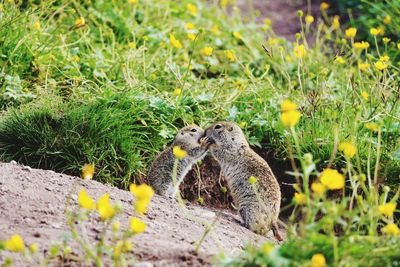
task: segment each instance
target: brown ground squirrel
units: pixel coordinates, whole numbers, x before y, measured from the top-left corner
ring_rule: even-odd
[[[172,144],[159,154],[152,163],[147,176],[148,183],[150,184],[157,194],[167,196],[174,197],[179,186],[179,185],[195,163],[206,155],[207,149],[205,144],[201,145],[200,140],[204,135],[204,131],[202,128],[195,126],[186,126],[179,130]],[[172,176],[175,159],[173,152],[173,146],[178,146],[187,152],[187,156],[179,161],[177,171],[176,184],[174,188],[174,185]]]
[[[238,208],[241,217],[245,226],[255,232],[264,235],[272,230],[274,235],[277,240],[281,241],[278,225],[278,219],[280,208],[281,194],[279,185],[267,162],[251,149],[246,139],[244,134],[239,126],[230,122],[219,122],[210,126],[206,131],[206,137],[208,138],[209,150],[219,163],[223,172],[226,177],[228,186],[234,201]],[[252,176],[257,178],[257,184],[250,184],[248,180]]]

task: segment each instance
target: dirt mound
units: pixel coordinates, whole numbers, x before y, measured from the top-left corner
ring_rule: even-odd
[[[77,193],[81,188],[85,188],[88,193],[96,199],[106,192],[110,193],[112,203],[119,202],[123,205],[124,213],[118,216],[122,226],[127,226],[129,216],[133,216],[132,202],[133,198],[130,193],[92,180],[86,181],[79,178],[44,170],[39,170],[19,165],[15,163],[0,163],[0,240],[4,240],[14,233],[18,233],[29,243],[36,242],[39,246],[41,251],[47,251],[53,242],[60,243],[69,231],[65,214],[65,207],[67,196],[71,193],[73,205],[76,205]],[[230,211],[225,211],[203,207],[190,203],[186,207],[191,216],[183,215],[182,210],[174,199],[165,198],[155,195],[152,201],[147,215],[142,218],[148,225],[146,232],[136,237],[133,241],[135,245],[134,252],[137,261],[143,261],[158,265],[175,265],[184,266],[209,265],[213,256],[223,252],[229,255],[237,254],[248,244],[260,244],[268,239],[255,234],[240,225],[238,216]],[[198,221],[202,219],[211,222],[217,213],[221,214],[211,234],[206,237],[198,253],[194,252],[195,243],[202,237],[205,227]],[[95,240],[103,223],[91,218],[86,226],[89,238]],[[0,264],[4,259],[4,255],[0,255]],[[272,235],[267,238],[272,240]]]

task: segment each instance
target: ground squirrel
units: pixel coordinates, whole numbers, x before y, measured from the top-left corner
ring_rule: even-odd
[[[228,186],[236,206],[237,206],[245,227],[257,233],[264,235],[272,230],[274,235],[277,240],[281,241],[282,239],[278,230],[278,217],[280,209],[281,194],[279,185],[267,162],[251,149],[240,127],[234,123],[228,122],[220,122],[212,125],[206,131],[206,137],[208,140],[209,150],[219,163],[223,172],[226,177]],[[256,184],[250,184],[248,180],[252,176],[257,178]]]
[[[150,184],[157,194],[174,197],[179,187],[179,185],[195,163],[203,158],[207,151],[205,144],[200,144],[200,140],[204,136],[204,131],[202,128],[195,126],[187,126],[179,130],[179,131],[171,145],[158,155],[151,165],[150,169],[147,176],[148,183]],[[187,156],[179,161],[177,170],[176,185],[174,186],[172,174],[175,160],[175,157],[173,153],[173,147],[178,146],[187,152]]]

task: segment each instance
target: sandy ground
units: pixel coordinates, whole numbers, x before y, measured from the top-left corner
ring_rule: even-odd
[[[134,215],[131,203],[133,198],[130,192],[125,191],[90,180],[84,180],[80,178],[57,173],[50,171],[33,169],[13,163],[0,163],[0,241],[15,233],[19,233],[28,244],[34,242],[38,244],[42,252],[46,252],[52,242],[61,242],[65,234],[69,232],[64,213],[67,196],[71,194],[73,202],[70,208],[76,207],[77,192],[83,187],[92,197],[97,198],[106,192],[110,193],[112,202],[121,201],[124,211],[119,217],[122,226],[128,226],[128,217]],[[272,235],[266,238],[255,234],[240,225],[238,216],[228,211],[220,211],[199,206],[190,203],[186,206],[192,216],[212,222],[218,212],[222,212],[211,234],[206,237],[198,254],[194,252],[194,243],[200,239],[205,228],[199,221],[185,218],[180,207],[175,200],[161,197],[156,195],[152,201],[147,215],[142,218],[148,225],[146,232],[132,239],[135,245],[134,252],[138,262],[145,262],[160,266],[206,266],[211,264],[214,256],[222,252],[228,255],[237,255],[248,244],[261,244],[268,238],[272,240]],[[90,238],[95,239],[102,223],[92,217],[86,228]],[[0,264],[4,259],[0,252]],[[23,265],[19,261],[18,266]]]

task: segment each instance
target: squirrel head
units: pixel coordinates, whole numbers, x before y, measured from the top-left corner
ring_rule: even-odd
[[[184,148],[191,148],[199,145],[200,138],[201,139],[204,135],[204,130],[201,128],[197,126],[186,126],[179,130],[174,140],[174,145],[181,145],[183,149]]]
[[[244,134],[240,127],[236,124],[231,122],[217,122],[206,129],[206,133],[205,134],[208,139],[208,142],[210,146],[210,150],[213,152],[223,151],[225,153],[236,153],[244,148],[249,146]]]

